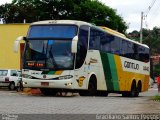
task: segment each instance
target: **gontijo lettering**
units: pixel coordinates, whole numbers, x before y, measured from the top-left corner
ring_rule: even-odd
[[[124,67],[127,68],[136,69],[134,70],[139,70],[139,64],[138,64],[131,62],[125,61],[124,63]]]

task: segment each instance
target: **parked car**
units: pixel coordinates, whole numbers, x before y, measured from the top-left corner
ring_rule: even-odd
[[[0,69],[0,87],[7,87],[11,90],[15,90],[15,89],[17,86],[17,84],[21,76],[21,71],[20,70],[10,69]]]

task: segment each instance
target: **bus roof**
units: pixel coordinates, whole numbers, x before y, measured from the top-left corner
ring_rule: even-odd
[[[46,20],[44,21],[40,21],[32,23],[31,25],[45,24],[74,24],[80,26],[81,25],[85,25],[92,26],[92,24],[86,22],[74,20]]]
[[[100,27],[107,31],[108,33],[112,34],[126,38],[127,37],[123,34],[109,28],[104,26],[98,26]]]

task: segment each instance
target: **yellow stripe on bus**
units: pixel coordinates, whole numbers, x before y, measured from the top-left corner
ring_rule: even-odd
[[[55,75],[59,75],[62,74],[63,70],[59,71],[57,71],[56,70]]]
[[[148,83],[149,75],[140,74],[131,72],[123,71],[123,65],[122,67],[120,56],[114,55],[115,62],[116,64],[118,79],[119,83],[119,87],[120,91],[130,91],[132,82],[135,78],[137,85],[138,83],[138,81],[141,80],[142,84],[142,91],[146,91],[148,88]]]

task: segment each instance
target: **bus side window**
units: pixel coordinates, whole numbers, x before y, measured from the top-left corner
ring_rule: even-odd
[[[134,52],[134,58],[132,59],[139,60],[138,45],[137,44],[133,44]]]
[[[119,42],[120,44],[119,38],[115,36],[111,36],[110,40],[111,38],[112,40],[110,44],[111,44],[111,52],[112,54],[116,54],[119,55],[120,53],[120,49]]]
[[[139,50],[138,48],[139,52],[139,60],[143,62],[149,62],[149,49],[142,46],[139,46]]]
[[[134,54],[133,43],[129,42],[127,42],[127,49],[128,47],[127,51],[128,53],[127,57],[131,59],[134,59]]]
[[[113,39],[112,35],[111,35],[107,33],[103,34],[101,37],[101,42],[100,40],[101,44],[101,50],[105,52],[111,53],[111,43]]]
[[[127,41],[123,40],[122,39],[121,46],[121,54],[123,57],[127,57],[128,56],[127,53]]]
[[[99,50],[100,48],[100,32],[96,30],[93,28],[91,28],[90,31],[90,38],[89,49],[94,49]]]

